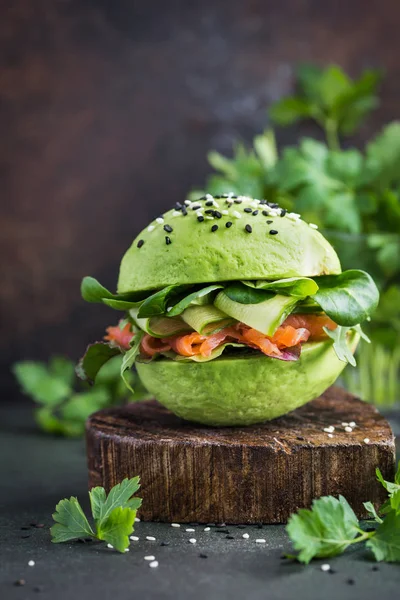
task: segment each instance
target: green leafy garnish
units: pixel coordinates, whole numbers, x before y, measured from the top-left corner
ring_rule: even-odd
[[[166,314],[168,305],[172,303],[175,298],[190,286],[184,285],[170,285],[148,297],[140,306],[138,313],[138,318],[144,318]]]
[[[315,278],[319,288],[317,292],[313,295],[313,299],[334,322],[340,325],[347,326],[353,326],[362,322],[368,319],[376,308],[379,300],[379,292],[373,280],[369,274],[360,270],[349,270],[337,275],[328,275]]]
[[[53,518],[56,523],[50,529],[53,543],[59,543],[88,537],[105,541],[111,545],[120,552],[124,552],[129,546],[129,535],[133,533],[136,513],[141,504],[141,499],[132,497],[140,489],[139,476],[131,479],[125,479],[111,489],[108,496],[103,487],[95,487],[89,492],[94,528],[90,525],[76,497],[62,500],[57,504]]]
[[[326,327],[323,328],[325,332],[333,341],[333,347],[338,358],[340,360],[349,364],[354,367],[356,366],[356,361],[349,345],[348,340],[348,333],[352,330],[357,332],[365,341],[370,342],[369,338],[364,334],[360,326],[359,325],[352,327],[345,327],[339,326],[335,329],[332,330]]]
[[[84,300],[91,303],[102,303],[117,310],[128,310],[139,305],[144,298],[151,292],[145,292],[122,294],[113,294],[98,282],[95,278],[88,276],[83,278],[81,285],[81,294]]]
[[[312,558],[323,558],[335,556],[344,552],[348,546],[365,541],[377,561],[400,562],[400,462],[394,483],[389,482],[384,479],[379,469],[376,470],[378,480],[389,493],[389,499],[377,510],[371,502],[365,502],[364,507],[371,515],[376,528],[365,531],[361,528],[358,520],[354,512],[346,500],[341,496],[337,499],[331,496],[323,497],[313,501],[311,509],[301,509],[295,514],[291,516],[286,529],[295,549],[299,552],[294,558],[303,563],[309,563]]]
[[[101,367],[112,358],[117,355],[121,354],[121,350],[117,347],[105,342],[95,342],[87,347],[86,351],[76,367],[76,372],[79,378],[90,383],[94,383],[97,374]]]
[[[127,388],[133,393],[134,393],[129,377],[126,372],[130,373],[130,369],[131,369],[140,351],[140,344],[144,335],[142,331],[138,331],[135,336],[131,344],[131,348],[123,356],[120,374]]]
[[[211,304],[212,293],[217,290],[223,288],[223,285],[219,284],[214,284],[192,292],[183,298],[176,304],[171,307],[168,307],[167,313],[168,317],[176,316],[182,314],[184,310],[193,304],[196,305]]]

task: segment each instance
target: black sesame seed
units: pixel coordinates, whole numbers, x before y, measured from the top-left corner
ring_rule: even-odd
[[[167,235],[165,238],[166,245],[170,245],[171,244],[171,240]]]
[[[23,526],[19,529],[24,530],[30,530],[30,527],[26,526]]]
[[[207,198],[207,196],[203,196],[198,199],[200,200],[206,200]]]
[[[22,539],[26,539],[30,537],[30,535],[28,534],[26,535],[22,535],[21,537]]]
[[[231,532],[227,529],[223,528],[219,529],[214,530],[218,533],[223,533],[228,534]]]
[[[304,441],[306,439],[302,436],[297,436],[297,438],[296,439],[300,441]]]
[[[251,213],[255,216],[258,215],[259,211],[257,210],[255,210]]]
[[[200,556],[199,557],[203,559],[207,559],[208,557],[206,554],[202,553],[198,555]]]
[[[245,209],[244,207],[244,212],[248,213],[252,213],[252,209],[250,207],[246,207]]]
[[[287,211],[285,210],[287,209],[281,209],[280,216],[283,217],[284,217]]]
[[[215,212],[211,209],[207,209],[206,211],[205,209],[205,214],[210,215],[211,215]]]
[[[167,225],[163,225],[165,226],[163,227],[166,232],[170,233],[174,230],[173,229],[170,225],[166,224]]]
[[[257,525],[258,529],[262,529],[263,528],[263,524],[262,523],[258,523]]]
[[[185,216],[187,215],[187,210],[185,206],[183,208],[182,206],[182,211],[181,211],[184,217]]]
[[[275,203],[272,203],[268,205],[272,208],[279,208],[279,204]]]
[[[27,582],[23,579],[19,579],[14,582],[14,585],[18,587],[20,586],[24,586],[26,583]]]
[[[222,215],[219,211],[215,210],[213,212],[213,216],[219,219],[223,216]]]
[[[201,205],[194,205],[190,208],[192,208],[192,210],[197,210],[201,208]]]
[[[267,224],[271,224],[274,222],[271,220],[267,220]]]
[[[218,230],[218,225],[213,225],[211,229],[212,232],[214,232]]]
[[[204,220],[204,216],[200,215],[197,217],[198,222],[203,222]]]
[[[226,228],[230,228],[233,224],[233,223],[229,221],[227,222],[226,223]]]
[[[207,200],[205,203],[206,206],[213,206],[213,200]]]
[[[263,217],[264,216],[269,216],[269,215],[268,211],[264,210],[262,212]]]
[[[246,529],[246,525],[237,525],[237,528],[240,529]]]
[[[274,235],[278,234],[278,231],[277,230],[271,230],[268,232],[272,235]]]
[[[144,241],[143,239],[142,239],[138,241],[137,246],[139,248],[141,248],[145,242]]]
[[[232,196],[233,199],[234,197],[234,203],[239,204],[243,203],[242,202],[242,200],[237,198],[238,197]]]
[[[379,571],[380,570],[378,566],[373,566],[371,570],[374,571]]]
[[[246,224],[245,229],[248,233],[251,233],[252,231],[252,227],[248,224]]]
[[[228,535],[227,534],[226,539],[230,540],[234,540],[235,539],[234,536],[230,535]]]
[[[43,591],[44,589],[44,587],[40,585],[38,585],[34,587],[33,586],[33,590],[35,593],[39,593]]]
[[[176,202],[175,206],[176,210],[180,210],[184,207],[183,206],[180,202]]]
[[[261,205],[266,205],[267,203],[267,201],[265,200],[260,200],[259,203]]]
[[[349,585],[353,585],[355,584],[355,580],[351,578],[350,578],[346,580],[346,583]]]
[[[165,547],[163,546],[168,546],[169,544],[170,543],[166,541],[162,541],[160,544],[160,546]]]

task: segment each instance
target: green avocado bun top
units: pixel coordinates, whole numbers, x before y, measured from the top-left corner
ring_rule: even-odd
[[[118,283],[118,293],[136,292],[156,289],[175,284],[195,284],[246,279],[251,280],[273,280],[298,276],[315,276],[341,273],[341,266],[336,252],[315,226],[302,221],[297,214],[288,212],[273,204],[247,197],[230,195],[218,196],[207,195],[196,201],[186,201],[153,221],[137,237],[122,259]]]

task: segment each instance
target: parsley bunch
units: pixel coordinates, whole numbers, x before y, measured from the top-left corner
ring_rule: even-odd
[[[142,500],[132,496],[140,489],[139,476],[131,479],[125,479],[120,483],[114,486],[107,496],[103,487],[94,487],[89,493],[92,515],[94,522],[93,528],[85,515],[79,502],[76,497],[65,498],[57,504],[53,518],[56,523],[50,529],[53,544],[70,541],[77,539],[93,538],[107,542],[120,552],[124,552],[129,546],[129,537],[134,530],[134,525],[137,509],[141,506]]]
[[[365,542],[377,561],[400,562],[400,461],[394,482],[385,481],[379,469],[376,470],[377,477],[388,493],[388,499],[377,512],[371,502],[365,502],[364,506],[371,515],[375,529],[366,531],[363,530],[353,510],[344,497],[337,498],[328,496],[314,500],[311,509],[302,509],[290,517],[286,530],[298,554],[291,557],[307,564],[314,558],[326,558],[336,556],[343,553],[350,545]]]
[[[33,399],[36,404],[34,415],[37,424],[42,431],[52,434],[74,437],[83,435],[85,428],[85,422],[89,415],[96,411],[111,405],[120,404],[146,397],[147,392],[136,375],[132,370],[126,375],[134,385],[136,391],[134,396],[128,394],[127,390],[120,377],[121,364],[122,356],[117,356],[103,366],[93,387],[78,381],[75,374],[75,366],[73,362],[65,358],[55,356],[50,359],[48,364],[36,361],[23,361],[15,363],[13,367],[14,374],[24,393]]]

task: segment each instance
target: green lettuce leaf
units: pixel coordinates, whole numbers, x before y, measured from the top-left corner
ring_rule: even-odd
[[[327,275],[314,278],[320,289],[312,296],[314,300],[333,321],[339,325],[348,326],[353,326],[362,322],[370,318],[377,306],[379,301],[379,292],[373,280],[369,274],[360,270],[349,270],[337,275]]]

